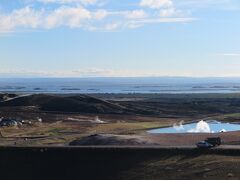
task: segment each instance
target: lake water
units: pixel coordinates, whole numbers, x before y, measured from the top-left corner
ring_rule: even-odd
[[[197,123],[183,124],[181,122],[177,124],[175,124],[171,127],[161,128],[150,130],[147,132],[152,134],[167,133],[214,133],[223,132],[236,131],[240,130],[240,124],[227,123],[223,123],[216,121],[201,121]]]
[[[33,93],[126,93],[170,93],[174,94],[189,93],[236,93],[240,92],[240,78],[195,78],[173,77],[150,77],[148,78],[16,78],[0,78],[0,92],[10,92]]]

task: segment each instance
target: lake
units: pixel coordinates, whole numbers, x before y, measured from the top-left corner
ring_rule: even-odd
[[[0,92],[8,92],[31,93],[121,93],[125,94],[132,93],[161,93],[163,94],[168,93],[172,94],[193,93],[240,93],[240,78],[204,78],[170,77],[159,77],[117,78],[96,78],[91,78],[0,78]]]

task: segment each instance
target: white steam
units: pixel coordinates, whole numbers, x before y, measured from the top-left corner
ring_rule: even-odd
[[[184,128],[183,125],[184,121],[180,121],[179,123],[175,123],[174,122],[173,127],[176,131],[180,131],[185,129]]]
[[[104,121],[100,120],[98,116],[96,116],[94,122],[97,123],[101,123],[99,124],[104,123],[106,123]]]
[[[207,121],[202,120],[197,123],[192,123],[184,124],[184,121],[181,121],[177,123],[174,123],[172,128],[176,131],[173,132],[178,133],[216,133],[218,132],[223,133],[228,131],[225,129],[223,129],[223,124],[220,122],[214,120],[210,120],[206,122]],[[172,132],[172,129],[171,130]]]
[[[198,122],[195,128],[188,130],[188,132],[193,133],[212,133],[212,132],[209,125],[208,124],[208,123],[202,120]]]

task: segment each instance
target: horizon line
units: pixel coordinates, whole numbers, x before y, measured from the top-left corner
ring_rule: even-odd
[[[12,76],[7,76],[3,77],[0,77],[0,79],[70,79],[68,78],[77,79],[82,79],[87,78],[91,79],[98,78],[240,78],[240,76],[84,76],[86,77],[80,76],[31,76],[33,77],[27,76],[18,77]]]

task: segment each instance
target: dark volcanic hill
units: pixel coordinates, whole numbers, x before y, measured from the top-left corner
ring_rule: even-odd
[[[0,93],[0,101],[3,101],[9,99],[9,98],[13,98],[17,96],[16,94],[2,93]]]
[[[93,113],[112,114],[127,113],[127,109],[124,107],[117,104],[106,101],[96,98],[91,97],[86,95],[82,95],[64,96],[60,95],[38,94],[33,94],[35,95],[23,96],[15,97],[11,99],[4,101],[0,102],[0,107],[4,107],[23,106],[35,106],[44,111],[51,111],[72,112]]]

